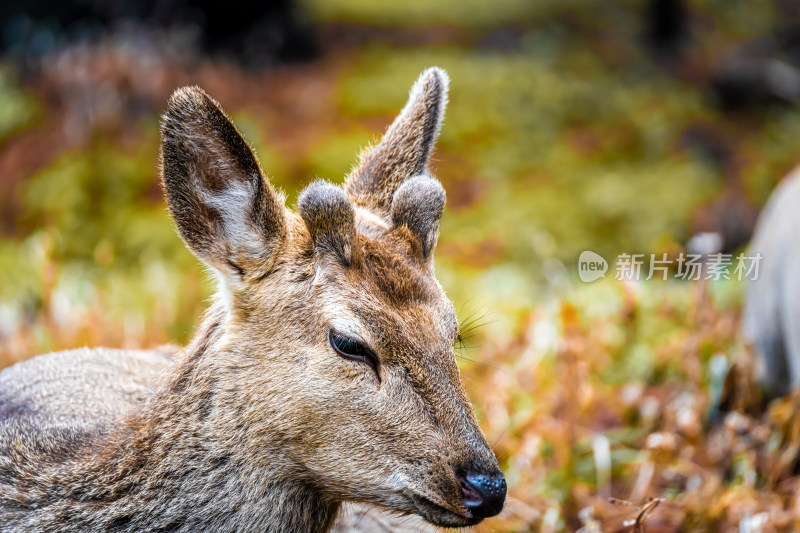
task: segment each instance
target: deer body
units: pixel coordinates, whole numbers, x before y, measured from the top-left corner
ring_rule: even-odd
[[[759,218],[749,252],[751,257],[761,254],[757,279],[749,281],[747,291],[743,322],[745,336],[752,344],[762,363],[760,378],[770,396],[782,395],[800,384],[800,251],[800,171],[796,171],[784,179],[773,193]]]
[[[329,531],[343,502],[360,502],[403,514],[415,514],[436,525],[456,527],[473,524],[501,510],[506,488],[495,458],[478,427],[460,381],[451,348],[459,330],[452,307],[433,276],[432,255],[444,202],[442,186],[427,174],[426,163],[441,122],[448,80],[442,71],[429,68],[414,87],[407,105],[378,145],[366,152],[343,188],[316,181],[301,194],[297,213],[290,211],[265,178],[251,150],[215,102],[197,88],[180,89],[172,98],[162,126],[163,182],[173,217],[188,248],[219,274],[220,290],[191,344],[178,352],[88,350],[48,354],[2,372],[0,381],[0,531]]]
[[[41,511],[16,514],[13,508],[4,517],[9,530],[95,531],[122,530],[151,531],[323,531],[330,527],[338,509],[338,503],[326,500],[295,472],[292,461],[281,453],[279,445],[258,449],[259,459],[247,456],[257,451],[248,447],[244,429],[235,430],[213,415],[213,410],[231,400],[222,389],[215,390],[205,375],[206,363],[220,337],[220,322],[211,316],[203,328],[203,334],[171,367],[164,365],[165,377],[152,383],[140,382],[144,386],[157,386],[143,401],[131,401],[141,411],[128,415],[123,424],[113,424],[113,418],[84,416],[79,420],[62,420],[69,417],[54,407],[49,428],[44,428],[39,441],[25,448],[25,462],[36,467],[35,473],[14,465],[0,465],[5,494],[22,499],[58,486],[54,501],[40,501]],[[92,364],[114,364],[130,355],[113,349],[89,352]],[[69,364],[74,352],[47,356],[64,356],[60,366]],[[156,360],[158,352],[138,352]],[[21,403],[13,398],[3,398],[4,404]],[[258,479],[256,484],[248,482],[248,478]],[[73,391],[85,397],[87,392]]]

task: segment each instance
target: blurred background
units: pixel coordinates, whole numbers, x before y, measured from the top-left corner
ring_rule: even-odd
[[[168,216],[157,177],[159,116],[174,88],[196,83],[220,101],[256,151],[266,172],[294,206],[298,191],[317,176],[340,183],[363,146],[377,138],[404,104],[410,86],[426,66],[439,65],[451,76],[450,104],[432,167],[449,194],[436,259],[437,274],[464,319],[467,342],[457,352],[470,396],[509,480],[511,498],[504,514],[477,529],[484,531],[791,531],[800,529],[799,427],[792,398],[762,408],[750,378],[752,359],[738,332],[744,283],[735,280],[620,282],[610,278],[588,285],[577,280],[577,255],[591,249],[611,260],[621,253],[664,254],[674,259],[705,234],[718,252],[740,253],[748,242],[759,210],[776,184],[800,159],[800,4],[791,0],[493,0],[409,0],[393,3],[364,0],[191,1],[5,0],[0,9],[0,368],[43,352],[87,345],[142,347],[187,342],[214,288],[211,278],[183,246]]]

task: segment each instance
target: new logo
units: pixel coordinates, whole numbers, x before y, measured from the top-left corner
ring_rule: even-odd
[[[608,263],[603,257],[596,253],[588,250],[582,252],[579,257],[578,266],[578,270],[579,278],[584,282],[591,282],[604,277],[608,269]]]

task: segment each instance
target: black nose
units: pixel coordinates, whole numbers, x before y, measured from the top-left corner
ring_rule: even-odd
[[[507,488],[505,479],[502,473],[491,476],[483,474],[469,473],[464,476],[458,476],[464,498],[465,505],[475,518],[486,518],[499,514],[503,508],[506,496]]]

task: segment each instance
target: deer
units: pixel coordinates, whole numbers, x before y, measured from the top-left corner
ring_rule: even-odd
[[[743,316],[743,331],[745,339],[751,344],[759,362],[758,377],[767,399],[783,396],[800,385],[800,256],[795,245],[800,246],[798,230],[800,226],[800,212],[797,208],[800,197],[800,169],[796,169],[782,180],[768,200],[758,220],[750,246],[748,254],[757,265],[748,279]]]
[[[408,516],[438,527],[467,527],[502,512],[507,485],[495,455],[482,432],[461,381],[453,347],[459,336],[459,320],[434,273],[434,251],[447,195],[427,164],[443,120],[450,82],[444,70],[434,67],[425,70],[411,89],[407,103],[377,144],[365,150],[341,186],[317,178],[302,191],[293,211],[263,173],[255,154],[218,103],[197,86],[175,90],[161,122],[160,175],[170,214],[186,247],[217,276],[217,290],[191,342],[185,348],[167,347],[148,350],[79,349],[40,355],[0,372],[0,530],[41,532],[130,531],[219,531],[322,532],[331,530],[343,505],[370,505],[390,515]]]

